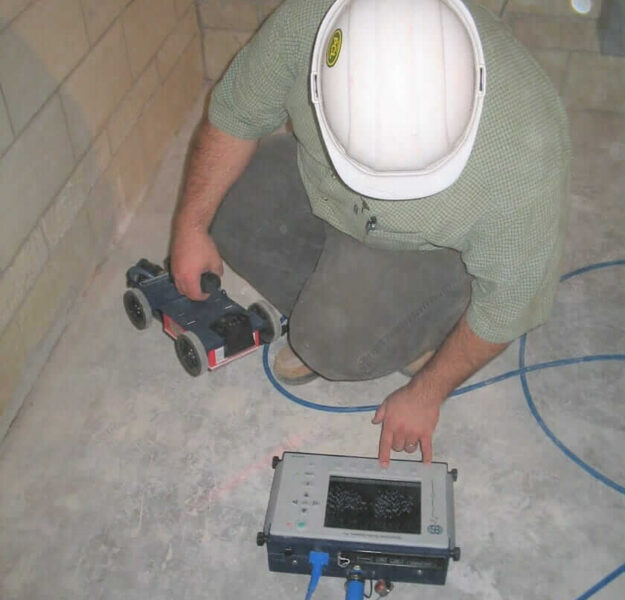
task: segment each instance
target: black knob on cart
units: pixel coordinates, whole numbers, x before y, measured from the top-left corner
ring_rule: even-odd
[[[278,456],[274,456],[272,459],[272,468],[275,469],[280,462],[280,458]]]
[[[219,289],[221,285],[221,281],[220,277],[216,274],[211,272],[206,272],[201,275],[201,290],[205,293],[211,294],[216,293]]]
[[[265,532],[259,532],[257,533],[256,542],[258,547],[262,546],[268,541],[267,536],[263,533]]]

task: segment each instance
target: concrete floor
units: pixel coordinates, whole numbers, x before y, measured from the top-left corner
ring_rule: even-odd
[[[125,270],[142,255],[159,262],[166,254],[169,224],[189,135],[199,113],[196,109],[173,144],[148,198],[125,236],[79,301],[71,320],[30,397],[0,449],[0,599],[9,600],[86,598],[95,599],[305,598],[307,578],[268,572],[265,550],[255,546],[255,534],[262,526],[272,475],[270,458],[288,448],[303,451],[375,456],[379,436],[366,414],[338,415],[301,408],[276,392],[264,374],[260,352],[195,380],[184,373],[175,358],[173,344],[156,326],[140,334],[130,326],[121,306]],[[582,470],[545,435],[530,412],[518,376],[446,402],[435,439],[435,457],[459,469],[456,497],[457,540],[463,551],[462,561],[451,565],[446,587],[396,586],[392,599],[575,600],[625,562],[625,495]],[[526,375],[537,409],[557,437],[579,457],[621,487],[625,484],[625,411],[622,404],[625,379],[622,362],[596,362],[538,371]],[[587,273],[562,285],[552,321],[528,336],[527,365],[574,356],[625,352],[625,266]],[[609,147],[603,152],[577,152],[574,181],[574,207],[565,264],[566,271],[595,262],[624,258],[625,222],[621,199],[625,181],[620,153]],[[294,391],[310,401],[334,405],[376,404],[405,380],[399,374],[367,384],[340,384],[317,381]],[[473,379],[477,381],[518,368],[518,343]],[[224,286],[245,306],[257,296],[235,276],[227,272]],[[319,600],[343,598],[343,581],[324,578],[314,596]],[[602,600],[625,599],[625,576],[620,576],[592,596]]]

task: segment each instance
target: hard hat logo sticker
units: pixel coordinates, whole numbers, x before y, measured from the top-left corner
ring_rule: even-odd
[[[335,66],[338,61],[340,54],[342,46],[342,29],[337,29],[334,33],[328,45],[326,57],[327,66],[331,68]]]

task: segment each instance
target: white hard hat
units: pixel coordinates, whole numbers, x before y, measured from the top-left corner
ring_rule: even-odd
[[[443,190],[455,182],[467,163],[477,134],[486,86],[486,72],[482,46],[472,15],[460,0],[337,0],[322,21],[315,44],[311,72],[311,93],[323,139],[338,175],[350,188],[369,197],[393,200],[425,197]]]

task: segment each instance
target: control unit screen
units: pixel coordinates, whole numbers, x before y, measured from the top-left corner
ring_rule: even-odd
[[[329,486],[324,525],[331,528],[342,528],[369,531],[421,534],[421,482],[404,482],[331,476]]]

